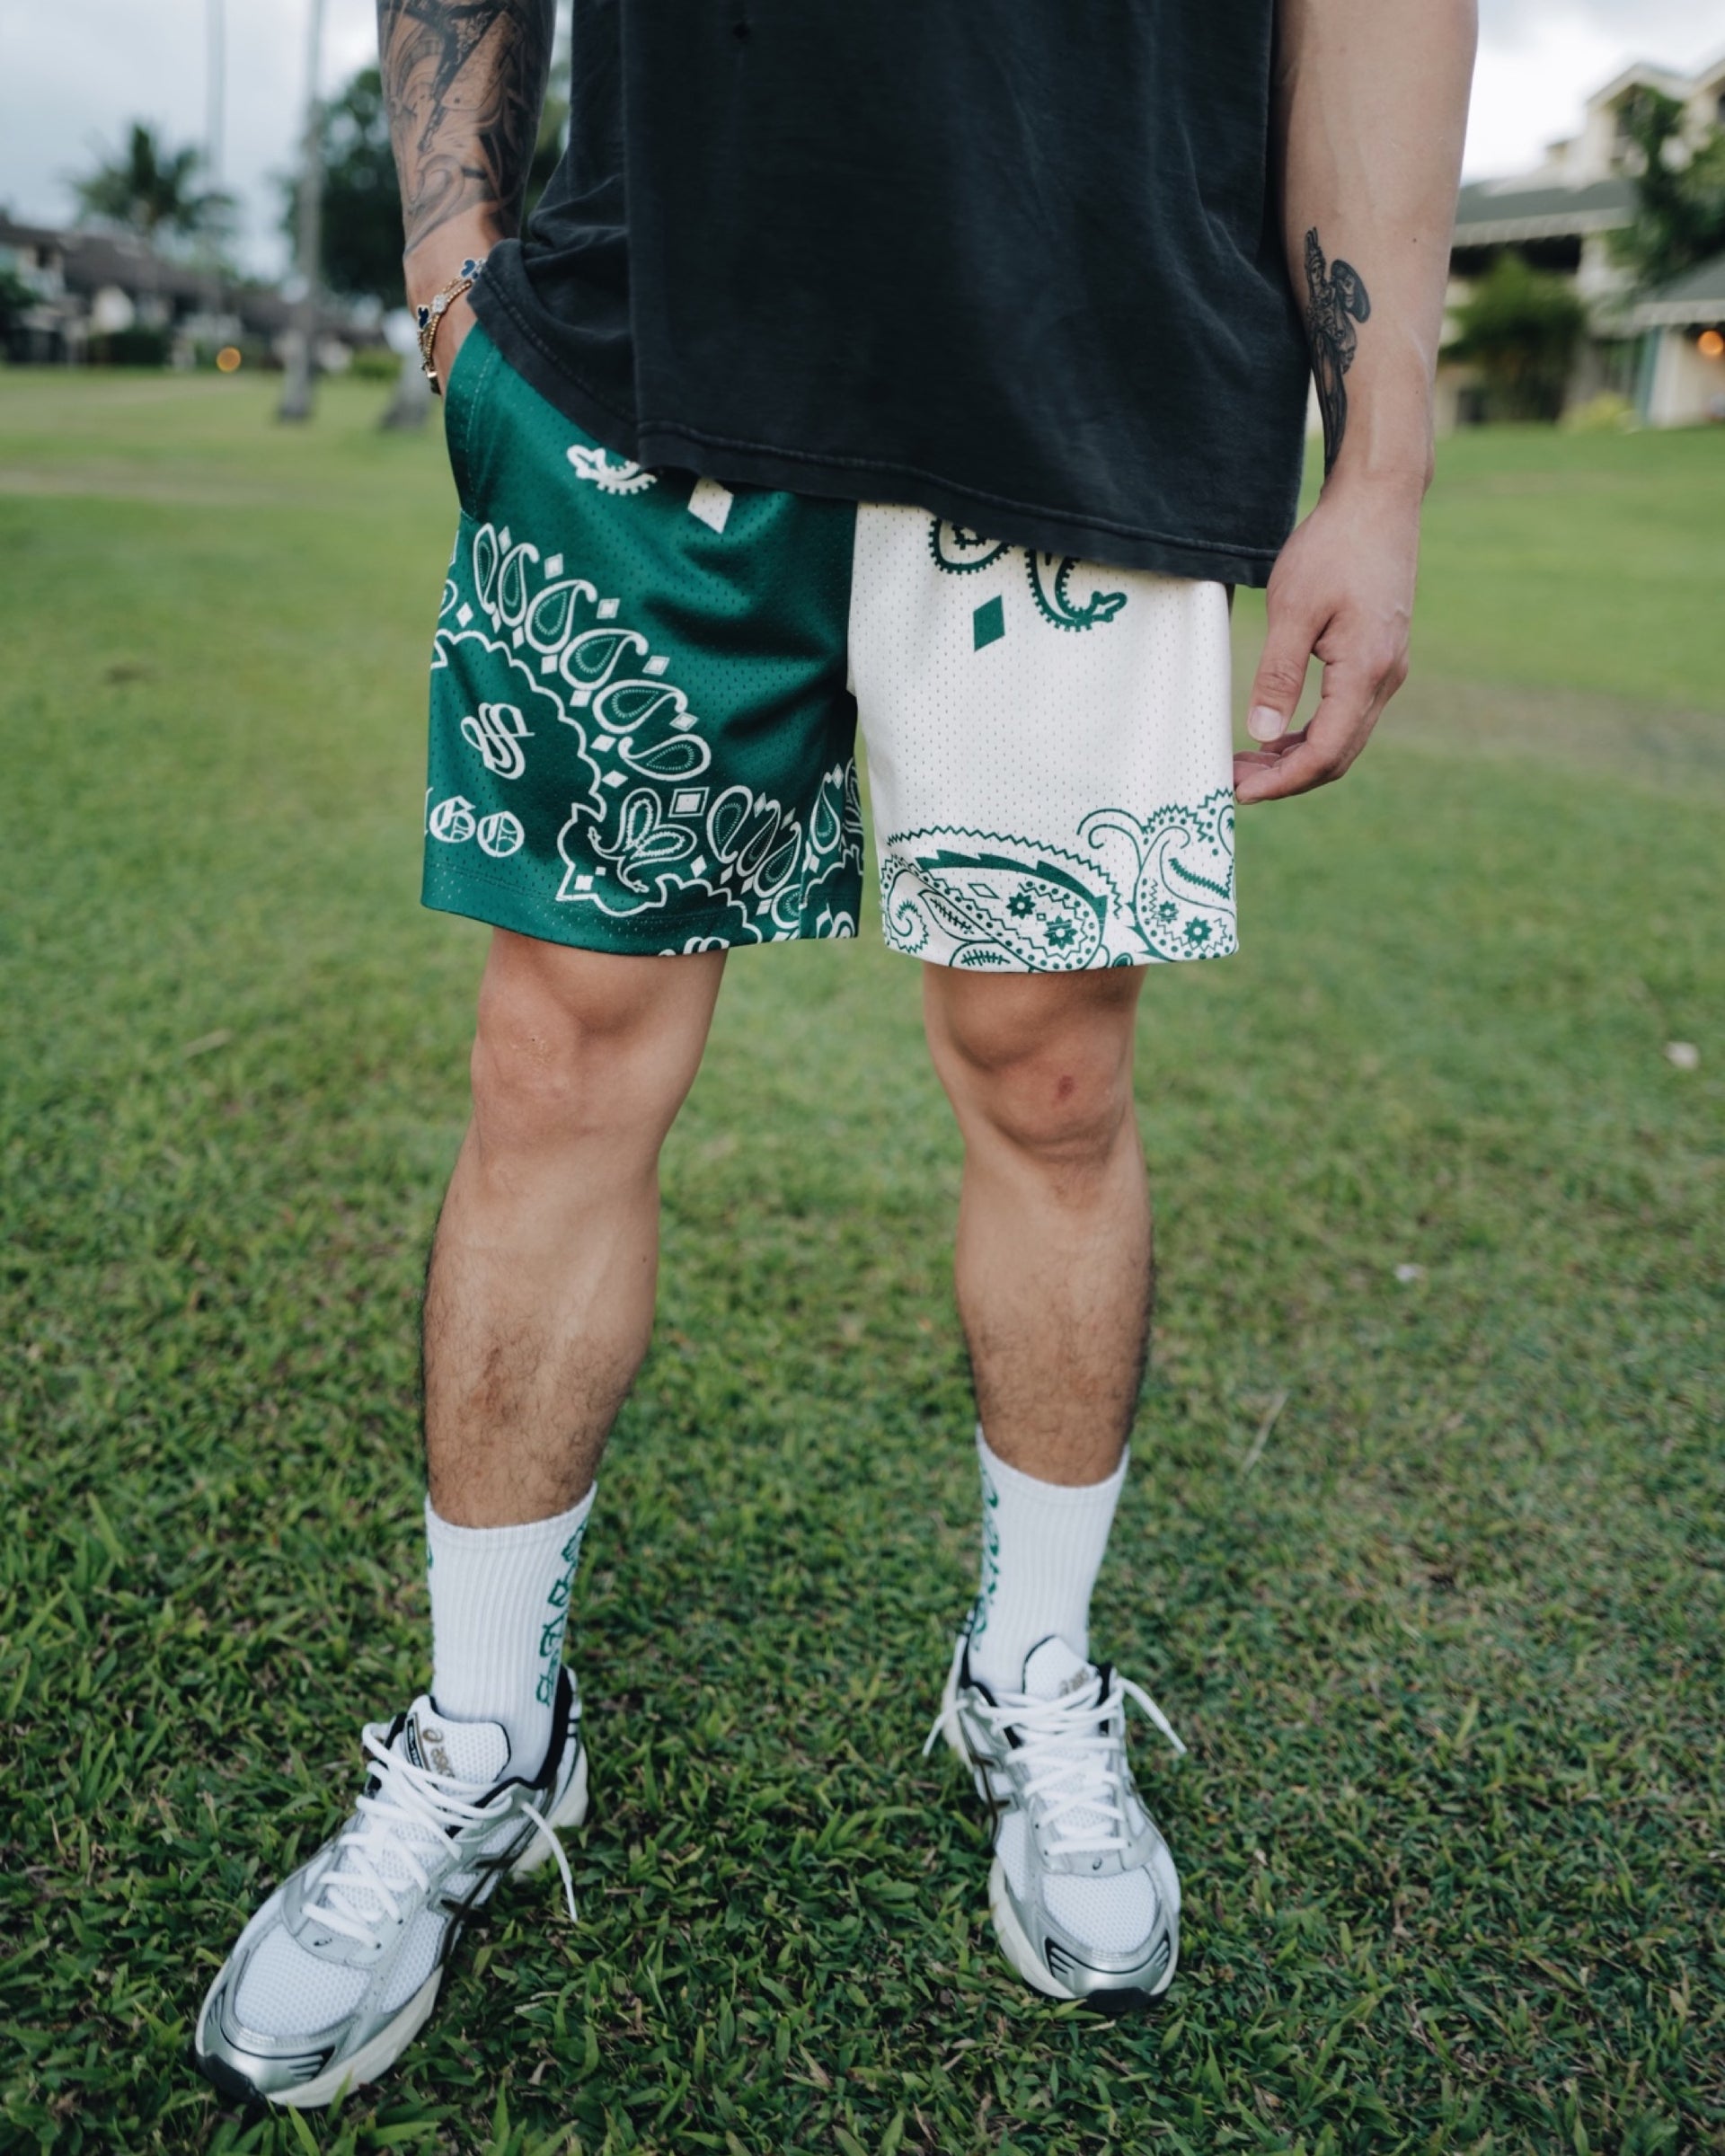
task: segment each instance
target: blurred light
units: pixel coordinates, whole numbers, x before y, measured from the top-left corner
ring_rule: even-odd
[[[1709,358],[1717,358],[1725,354],[1725,335],[1716,329],[1709,329],[1702,332],[1698,340],[1698,349],[1701,354]]]
[[[216,355],[215,365],[219,371],[225,374],[231,374],[240,368],[243,363],[243,355],[237,348],[227,346],[219,349]]]

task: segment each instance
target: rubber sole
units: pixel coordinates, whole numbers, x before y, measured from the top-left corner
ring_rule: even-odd
[[[300,2087],[264,2096],[261,2100],[277,2108],[315,2109],[329,2106],[348,2091],[374,2081],[392,2065],[424,2026],[435,2009],[443,1975],[441,1965],[392,2019],[351,2057]],[[247,2085],[219,2060],[211,2060],[204,2051],[203,2041],[208,1999],[200,2011],[194,2040],[194,2062],[222,2092],[238,2100],[258,2103],[261,2093]]]

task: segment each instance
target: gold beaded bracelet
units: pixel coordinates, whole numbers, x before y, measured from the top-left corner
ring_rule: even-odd
[[[482,265],[482,258],[466,258],[456,274],[427,303],[415,308],[415,316],[422,367],[433,394],[441,394],[441,384],[434,358],[435,340],[441,319],[454,302],[471,290]]]

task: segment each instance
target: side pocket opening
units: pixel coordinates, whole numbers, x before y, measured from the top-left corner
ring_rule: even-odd
[[[472,438],[473,418],[479,391],[497,358],[496,349],[476,322],[462,343],[444,385],[444,419],[446,445],[461,508],[471,515],[474,498]]]

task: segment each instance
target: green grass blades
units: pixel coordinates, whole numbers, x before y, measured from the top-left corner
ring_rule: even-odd
[[[570,1928],[551,1880],[516,1889],[463,1948],[438,2019],[388,2083],[304,2122],[226,2109],[184,2059],[201,1991],[259,1895],[334,1825],[358,1781],[358,1727],[425,1681],[413,1332],[426,1241],[460,1130],[478,932],[416,909],[424,658],[453,508],[437,444],[376,434],[381,392],[329,386],[309,430],[276,428],[267,383],[0,375],[0,605],[5,609],[5,1277],[0,1684],[9,1774],[0,1890],[6,2150],[881,2156],[886,2152],[1672,2155],[1725,2149],[1721,1759],[1720,814],[1725,775],[1714,634],[1725,439],[1482,435],[1445,447],[1428,543],[1420,675],[1343,787],[1242,819],[1243,957],[1148,981],[1139,1087],[1160,1210],[1163,1303],[1133,1470],[1095,1615],[1098,1646],[1155,1691],[1192,1755],[1138,1754],[1188,1887],[1181,1975],[1158,2016],[1113,2025],[1033,1999],[1004,1970],[986,1922],[986,1843],[950,1760],[918,1756],[976,1562],[969,1401],[946,1277],[959,1153],[920,1045],[916,968],[863,941],[742,955],[731,968],[708,1064],[668,1152],[665,1294],[656,1348],[606,1462],[574,1635],[595,1768],[592,1824],[572,1843],[582,1921]]]

